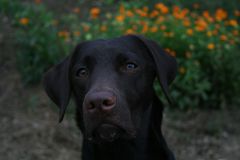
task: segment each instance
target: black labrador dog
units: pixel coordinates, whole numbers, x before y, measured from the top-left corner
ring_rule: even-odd
[[[161,132],[161,126],[163,106],[157,97],[153,87],[154,80],[157,74],[163,92],[166,96],[169,102],[171,102],[168,90],[169,85],[174,79],[176,75],[177,66],[175,58],[166,53],[153,41],[147,39],[139,35],[128,35],[108,40],[103,39],[85,42],[78,44],[73,53],[48,71],[44,77],[44,84],[46,92],[51,99],[60,109],[60,123],[62,120],[71,95],[74,97],[77,108],[76,116],[78,125],[83,134],[83,143],[82,160],[173,160],[175,159],[168,147]]]

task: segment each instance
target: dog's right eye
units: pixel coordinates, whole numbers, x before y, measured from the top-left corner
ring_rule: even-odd
[[[81,68],[77,70],[76,75],[77,77],[84,78],[88,76],[88,72],[87,68]]]

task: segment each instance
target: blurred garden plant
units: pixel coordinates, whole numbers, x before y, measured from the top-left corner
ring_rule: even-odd
[[[152,6],[146,6],[143,4],[136,5],[130,2],[122,2],[117,4],[117,10],[113,13],[107,12],[98,7],[89,8],[88,16],[83,19],[78,19],[81,12],[80,7],[73,8],[72,12],[55,20],[53,14],[46,10],[43,4],[32,4],[25,7],[14,0],[10,2],[5,0],[1,0],[0,5],[4,8],[3,13],[10,14],[17,29],[16,34],[18,45],[18,60],[20,69],[25,83],[31,83],[40,81],[43,72],[62,57],[70,52],[70,48],[75,44],[85,40],[90,40],[100,38],[109,38],[127,34],[142,34],[159,42],[166,51],[173,56],[176,56],[179,66],[179,75],[172,88],[172,95],[176,102],[176,107],[183,109],[209,107],[217,108],[227,106],[237,102],[240,94],[240,81],[239,48],[240,41],[239,36],[240,28],[239,23],[240,15],[240,11],[234,10],[230,13],[220,7],[213,12],[207,10],[201,11],[195,11],[199,8],[199,4],[194,4],[191,9],[174,6],[169,7],[162,3],[157,3]],[[161,92],[158,83],[155,88],[160,95]],[[67,28],[62,29],[61,24],[68,24]]]

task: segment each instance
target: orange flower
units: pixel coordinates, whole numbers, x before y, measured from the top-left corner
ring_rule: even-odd
[[[80,8],[78,7],[74,7],[76,8],[73,8],[72,12],[76,13],[76,14],[80,13]]]
[[[84,24],[82,25],[84,32],[85,32],[89,31],[90,27],[86,24]]]
[[[118,15],[117,17],[116,15],[116,20],[119,22],[123,22],[125,18],[123,15]]]
[[[181,11],[179,10],[181,9],[177,6],[173,6],[173,13]]]
[[[25,18],[21,18],[19,21],[20,24],[25,25],[29,24],[29,18],[23,17]]]
[[[189,59],[190,57],[191,59],[192,55],[190,52],[186,52],[185,55],[185,57]]]
[[[233,44],[234,46],[235,42],[234,40],[230,40],[229,42],[232,46]]]
[[[212,37],[213,33],[210,31],[208,31],[207,34],[208,37]]]
[[[239,17],[240,15],[240,11],[239,10],[235,10],[234,12],[235,16]]]
[[[190,36],[194,35],[193,34],[193,30],[191,29],[187,29],[186,33]]]
[[[195,13],[193,11],[192,13],[191,11],[190,16],[195,19],[196,18],[199,16]]]
[[[189,11],[189,10],[185,8],[186,9],[180,10],[180,9],[175,7],[173,11],[173,16],[177,19],[181,19],[185,18]]]
[[[126,13],[127,16],[129,17],[133,17],[134,15],[135,14],[131,11],[129,9]]]
[[[41,0],[34,0],[34,2],[37,4],[39,4],[43,1]]]
[[[165,48],[165,51],[169,53],[171,50],[169,48]]]
[[[159,12],[157,10],[153,10],[150,14],[149,17],[152,18],[153,18],[159,15]]]
[[[186,73],[186,69],[184,67],[180,67],[179,70],[180,74],[185,74]]]
[[[147,13],[146,12],[139,9],[135,9],[135,12],[142,17],[147,17]]]
[[[208,25],[206,21],[204,19],[200,18],[195,22],[196,26],[196,30],[199,31],[203,31],[207,29]]]
[[[58,34],[59,38],[60,37],[66,38],[65,39],[69,37],[70,33],[67,31],[59,31]]]
[[[164,31],[165,29],[166,31],[166,26],[165,25],[161,25],[160,28],[160,29]]]
[[[220,40],[225,41],[227,40],[227,36],[225,35],[221,35],[220,38]]]
[[[209,11],[203,11],[203,17],[207,18],[207,20],[210,16]]]
[[[94,8],[91,8],[90,12],[91,16],[91,18],[95,19],[99,16],[100,12],[100,9],[96,7],[92,7]]]
[[[133,30],[137,30],[138,26],[137,25],[133,25],[132,28]]]
[[[57,26],[59,23],[59,21],[57,20],[53,20],[52,23],[52,25]]]
[[[199,3],[194,3],[193,6],[194,9],[199,9],[200,6]]]
[[[184,19],[183,21],[183,25],[186,27],[190,26],[191,24],[190,20],[188,19]]]
[[[217,21],[219,21],[223,20],[227,18],[227,12],[225,10],[221,9],[217,9],[215,13],[215,17]]]
[[[161,11],[162,12],[160,13],[167,14],[169,10],[167,6],[162,3],[157,3],[155,6],[155,8]]]
[[[119,8],[119,12],[120,14],[124,14],[125,10],[125,8],[123,4],[121,4]]]
[[[144,6],[143,9],[144,12],[148,12],[149,8],[148,10],[148,7]]]
[[[182,11],[182,15],[183,13],[185,17],[189,12],[190,11],[186,8],[185,7]]]
[[[74,36],[76,36],[77,37],[81,35],[80,31],[75,31],[73,32]]]
[[[170,55],[174,57],[176,57],[176,52],[168,48],[166,48],[165,51]]]
[[[135,33],[134,30],[130,29],[129,29],[127,30],[126,30],[125,34],[134,34]]]
[[[167,37],[174,37],[174,33],[172,32],[164,32],[164,36]]]
[[[145,22],[142,29],[142,33],[146,33],[149,29],[147,22],[146,24]]]
[[[100,31],[104,32],[108,30],[107,29],[106,25],[102,25],[100,28]]]
[[[208,11],[204,11],[203,13],[203,17],[206,18],[209,22],[213,22],[213,19],[210,15]]]
[[[165,19],[163,16],[159,16],[156,21],[157,25],[158,24],[162,23]]]
[[[212,31],[213,35],[215,35],[215,37],[218,33],[218,30],[216,29]]]
[[[209,50],[213,50],[215,47],[216,46],[212,43],[209,43],[207,46],[207,47]]]
[[[229,20],[229,25],[234,27],[238,26],[238,22],[237,21],[232,19],[233,20]]]
[[[154,26],[150,28],[150,32],[154,33],[157,32],[158,28],[155,26]]]
[[[238,36],[239,35],[239,31],[238,30],[234,30],[233,32],[232,30],[232,34],[235,36]]]

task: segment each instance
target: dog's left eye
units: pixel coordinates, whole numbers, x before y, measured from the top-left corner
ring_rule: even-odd
[[[81,68],[77,70],[76,75],[78,77],[87,77],[88,75],[88,70],[85,68]]]
[[[128,70],[132,70],[138,67],[136,64],[132,63],[127,63],[126,66],[127,71]]]

